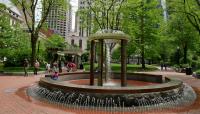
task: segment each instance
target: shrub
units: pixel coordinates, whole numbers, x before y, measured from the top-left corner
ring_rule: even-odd
[[[143,70],[141,65],[129,64],[127,66],[127,72],[143,71],[150,71],[159,70],[154,66],[150,65],[146,65],[146,68],[144,69]],[[119,64],[111,64],[111,67],[112,71],[116,72],[120,72],[121,68],[121,65]],[[84,67],[86,71],[89,71],[90,69],[90,65],[88,64],[84,64]],[[95,64],[95,69],[97,66],[97,64]]]

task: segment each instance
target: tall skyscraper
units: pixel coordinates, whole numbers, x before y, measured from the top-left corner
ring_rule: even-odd
[[[68,36],[67,36],[66,40],[69,44],[78,46],[79,48],[83,50],[83,51],[87,49],[87,37],[88,35],[86,33],[87,28],[86,30],[82,25],[82,20],[81,20],[79,15],[77,13],[73,15],[75,15],[75,25],[73,33],[72,30]],[[84,3],[86,3],[85,0],[78,0],[78,9],[83,8],[84,8],[86,4]]]
[[[67,34],[68,36],[71,31],[72,33],[72,7],[70,3],[69,7],[67,15],[68,15],[67,18]]]
[[[58,34],[64,37],[65,39],[68,36],[71,31],[72,26],[71,22],[72,20],[71,11],[72,13],[71,9],[71,5],[69,5],[67,9],[63,8],[61,5],[57,4],[58,5],[54,5],[53,9],[52,7],[46,21],[48,26],[48,28],[49,28],[54,31],[54,33]]]

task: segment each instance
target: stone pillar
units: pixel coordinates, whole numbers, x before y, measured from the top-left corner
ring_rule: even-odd
[[[104,42],[103,44],[103,39],[101,39],[100,42],[100,76],[98,78],[98,86],[103,86],[103,56],[104,58],[103,49]]]
[[[123,87],[127,86],[127,82],[126,71],[126,65],[127,67],[126,60],[127,60],[126,49],[127,41],[125,40],[121,40],[121,87]]]
[[[109,75],[108,70],[108,64],[106,63],[108,58],[107,57],[107,51],[106,42],[104,45],[105,47],[105,51],[104,49],[105,53],[104,51],[105,55],[105,59],[104,63],[105,67],[104,65],[105,69],[104,67],[105,71],[105,74],[103,78],[105,79],[105,84],[108,80],[108,73]]]
[[[81,56],[78,56],[78,67],[80,70],[80,64],[82,63]]]
[[[94,61],[95,47],[95,41],[93,40],[91,41],[90,54],[90,85],[94,85]]]
[[[77,66],[77,68],[79,68],[78,57],[78,55],[74,55],[74,61]]]

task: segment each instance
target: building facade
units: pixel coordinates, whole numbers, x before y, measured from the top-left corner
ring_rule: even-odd
[[[3,12],[3,13],[7,13],[9,16],[10,21],[10,25],[12,26],[18,23],[18,24],[22,25],[23,24],[23,20],[20,12],[16,6],[9,0],[0,0],[0,3],[5,5],[6,7],[6,8]]]
[[[86,33],[86,29],[82,26],[82,21],[80,17],[79,17],[77,13],[73,14],[75,15],[75,24],[74,31],[71,31],[70,34],[69,33],[66,39],[66,40],[69,44],[74,45],[78,47],[83,51],[87,50],[87,37],[90,35]],[[86,7],[85,0],[78,0],[78,9],[81,9]]]
[[[77,15],[76,17],[77,19],[76,18],[77,23],[76,28],[78,30],[76,30],[79,34],[79,36],[86,37],[88,37],[90,33],[89,30],[89,26],[91,23],[90,24],[87,22],[84,22],[84,21],[81,17]],[[83,9],[88,8],[88,5],[86,0],[78,0],[78,8],[79,10]],[[87,23],[87,27],[84,27],[84,23],[85,25]]]

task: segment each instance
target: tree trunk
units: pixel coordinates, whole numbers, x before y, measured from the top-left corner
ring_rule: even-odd
[[[127,86],[127,74],[126,76],[127,68],[127,56],[126,49],[127,41],[125,40],[121,40],[121,87],[123,87]]]
[[[105,66],[104,70],[105,68],[105,76],[104,74],[105,77],[104,78],[106,83],[108,80],[108,75],[109,77],[108,68],[108,62],[107,64],[108,60],[108,57],[107,59],[108,54],[107,49],[108,48],[106,43],[104,44],[105,48],[104,52],[105,56],[105,61],[104,62]]]
[[[130,63],[130,56],[127,56],[128,62],[129,65]]]
[[[94,39],[92,42],[91,40],[90,54],[90,85],[94,85],[94,62],[95,48],[95,44]]]
[[[151,65],[151,59],[148,60],[148,65]]]
[[[137,65],[141,64],[140,63],[140,57],[138,55],[137,60]]]
[[[187,64],[187,52],[188,48],[187,50],[187,45],[185,45],[184,50],[184,64]]]
[[[144,46],[145,42],[144,37],[144,15],[142,12],[141,17],[141,29],[140,27],[141,35],[141,54],[142,64],[142,68],[145,69],[145,64],[144,51]],[[142,9],[144,12],[144,3],[142,2],[141,6],[142,4]]]
[[[33,66],[36,59],[36,45],[38,37],[39,36],[35,35],[31,34],[31,46],[32,50],[31,57],[31,65]]]
[[[142,68],[145,69],[145,64],[144,51],[144,46],[142,46],[141,54],[142,64]]]

